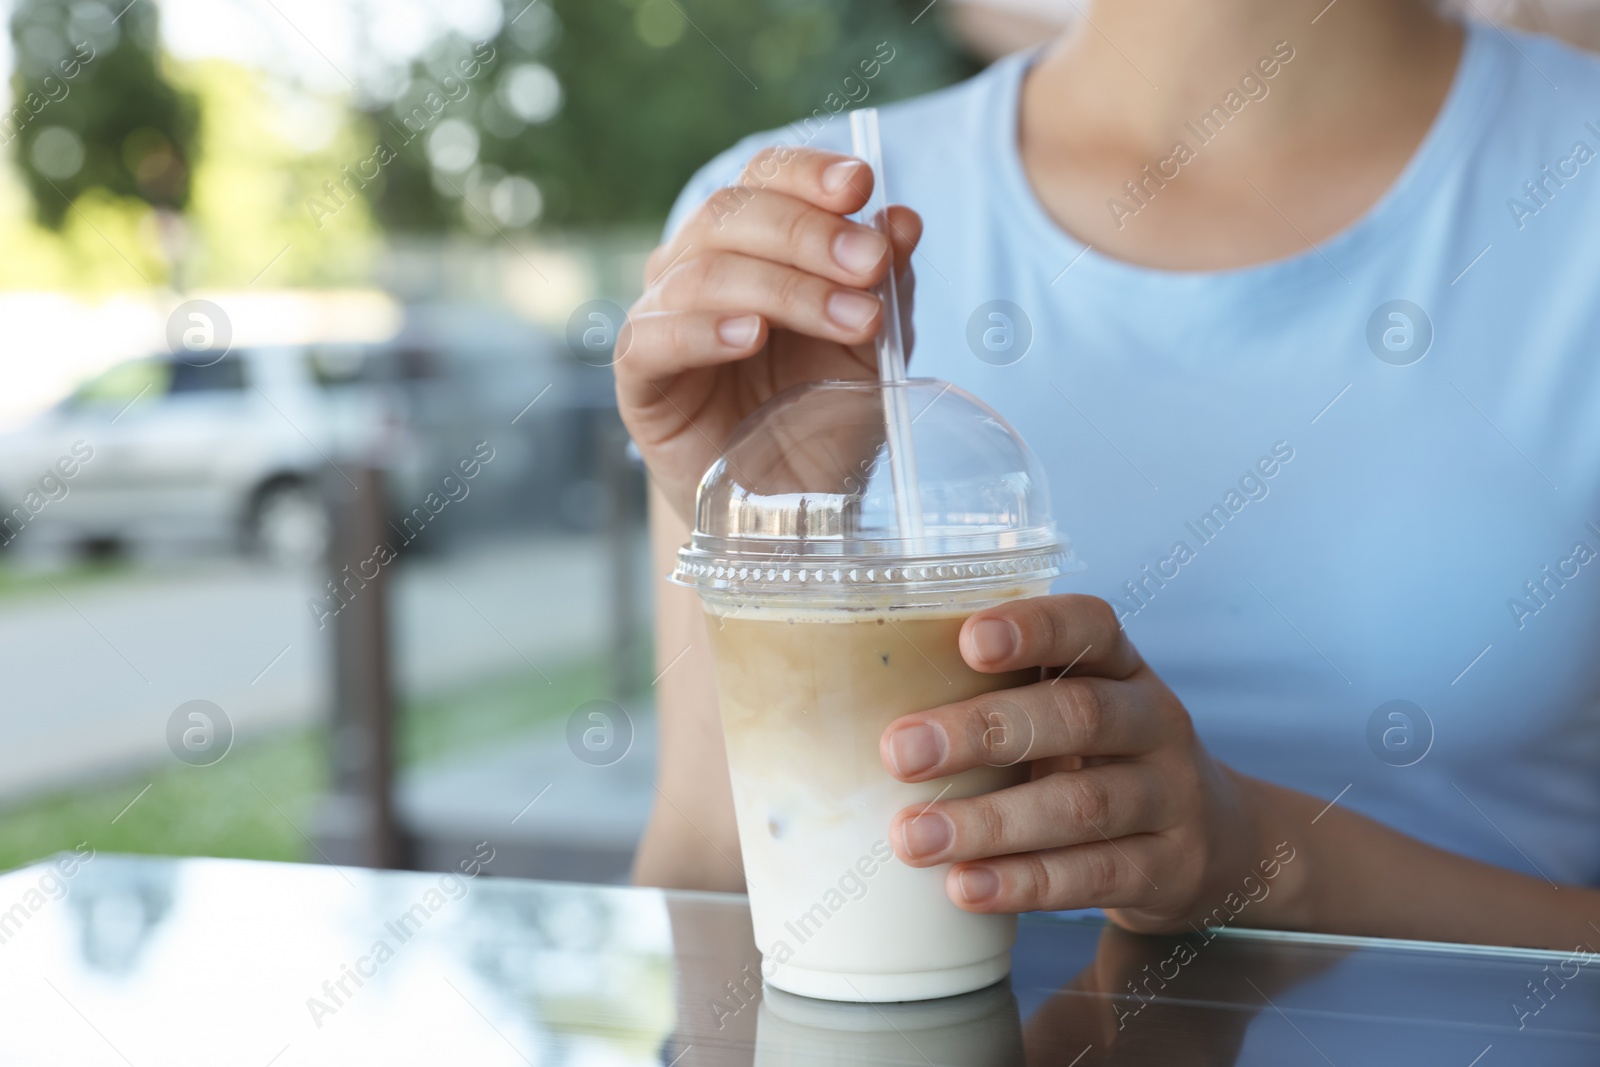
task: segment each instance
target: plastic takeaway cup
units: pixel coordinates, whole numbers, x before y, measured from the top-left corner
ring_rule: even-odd
[[[1042,469],[1015,431],[994,411],[956,386],[927,378],[899,382],[839,381],[798,386],[773,397],[744,422],[698,486],[694,535],[680,553],[671,581],[698,590],[706,611],[750,905],[765,981],[790,993],[841,1001],[908,1001],[955,995],[988,986],[1009,974],[1015,917],[966,913],[945,895],[946,866],[912,869],[894,857],[888,838],[890,817],[903,807],[993,791],[1026,778],[1026,766],[997,764],[918,784],[899,783],[881,765],[878,742],[886,726],[901,715],[1036,681],[1037,670],[985,675],[967,667],[956,645],[963,620],[982,607],[1046,592],[1053,578],[1077,566],[1068,545],[1055,531]],[[899,439],[915,451],[914,472],[915,536],[906,536],[908,484],[893,477],[889,427],[896,411],[908,413]]]

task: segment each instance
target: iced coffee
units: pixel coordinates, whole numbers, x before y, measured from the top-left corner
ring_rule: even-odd
[[[1044,482],[1031,456],[1004,421],[969,395],[939,382],[915,380],[899,385],[830,383],[791,390],[754,415],[700,485],[694,540],[681,552],[673,580],[698,588],[705,606],[744,865],[765,981],[789,992],[835,1000],[898,1001],[948,996],[988,986],[1008,974],[1015,917],[967,913],[947,898],[944,866],[912,869],[895,858],[889,838],[891,817],[903,808],[992,791],[1025,779],[1027,765],[985,767],[922,783],[900,783],[883,768],[879,744],[885,728],[898,716],[1037,681],[1038,670],[983,675],[967,666],[957,647],[962,622],[977,609],[1045,591],[1070,560],[1050,520]],[[855,403],[865,391],[906,388],[911,409],[927,411],[915,424],[920,476],[918,537],[907,539],[881,459],[883,405]],[[829,423],[833,433],[808,432]]]
[[[972,671],[958,653],[957,636],[971,605],[955,610],[837,609],[750,609],[724,616],[712,609],[708,619],[744,865],[752,886],[753,923],[774,985],[815,995],[829,991],[844,999],[916,999],[989,983],[1005,975],[1015,919],[962,913],[944,897],[943,868],[911,869],[893,858],[888,837],[890,818],[903,807],[986,792],[1020,781],[1026,766],[983,768],[918,784],[903,784],[887,775],[879,757],[879,738],[889,723],[904,714],[1037,680],[1037,670],[988,675]],[[892,960],[892,989],[879,976]]]

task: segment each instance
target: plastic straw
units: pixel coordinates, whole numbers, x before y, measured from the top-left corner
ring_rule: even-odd
[[[923,536],[922,513],[908,402],[903,384],[907,376],[899,305],[893,266],[872,290],[884,307],[883,323],[875,339],[880,380],[889,387],[882,390],[892,488],[895,498],[898,527],[901,539],[920,540]],[[849,113],[853,153],[870,167],[875,178],[872,193],[858,219],[892,241],[887,211],[888,196],[876,108],[863,108]]]

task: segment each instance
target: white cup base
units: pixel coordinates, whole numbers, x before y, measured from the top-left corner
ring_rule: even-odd
[[[765,982],[789,993],[825,1000],[875,1003],[927,1000],[963,994],[992,985],[1009,975],[1012,960],[1008,951],[989,959],[953,968],[912,972],[876,973],[824,971],[798,967],[791,964],[764,963]]]

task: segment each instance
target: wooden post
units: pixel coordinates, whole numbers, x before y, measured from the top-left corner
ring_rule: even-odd
[[[328,470],[324,483],[331,530],[323,597],[339,610],[328,622],[332,633],[332,707],[330,716],[331,792],[322,818],[320,847],[329,862],[388,868],[404,866],[407,856],[393,798],[395,709],[387,587],[395,562],[380,563],[374,557],[378,545],[393,545],[395,539],[386,524],[387,504],[383,471],[367,465]]]
[[[629,436],[620,421],[609,411],[602,414],[603,453],[609,510],[608,521],[612,698],[622,704],[638,695],[646,688],[638,676],[641,659],[640,641],[642,637],[638,607],[635,601],[639,587],[638,534],[642,521],[637,499],[639,474],[628,455]]]

